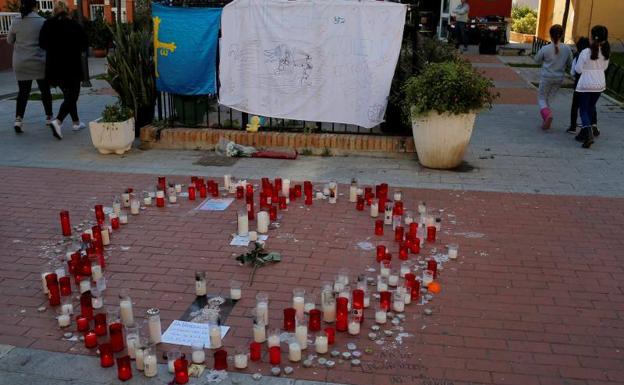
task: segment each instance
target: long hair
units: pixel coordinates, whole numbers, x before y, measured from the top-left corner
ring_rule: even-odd
[[[54,6],[53,11],[53,15],[59,17],[67,17],[69,13],[68,7],[67,7],[66,3],[62,1],[58,1]]]
[[[595,25],[591,30],[591,43],[590,47],[591,51],[591,60],[597,60],[600,52],[603,56],[607,61],[610,56],[610,45],[608,41],[608,30],[605,26],[599,25]]]
[[[556,25],[552,25],[549,31],[552,43],[554,44],[556,54],[559,54],[559,43],[563,36],[564,31],[562,26],[558,24],[554,24]]]
[[[36,8],[37,4],[37,0],[22,0],[20,6],[19,11],[22,17],[23,18],[27,16],[29,14]]]
[[[576,57],[585,49],[590,47],[590,41],[588,37],[582,36],[577,40],[576,45]]]

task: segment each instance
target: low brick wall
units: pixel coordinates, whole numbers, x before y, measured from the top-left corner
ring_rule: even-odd
[[[532,43],[533,41],[533,37],[535,36],[528,34],[524,34],[513,31],[510,31],[510,40],[517,43],[525,43],[523,44]]]
[[[317,155],[327,155],[328,150],[331,155],[342,155],[361,154],[385,156],[397,154],[415,153],[413,138],[405,136],[360,135],[345,134],[287,133],[269,131],[253,133],[242,131],[218,129],[202,129],[184,128],[162,129],[152,126],[146,126],[141,129],[140,139],[144,148],[203,150],[212,150],[221,138],[225,138],[238,144],[260,148],[286,148]]]

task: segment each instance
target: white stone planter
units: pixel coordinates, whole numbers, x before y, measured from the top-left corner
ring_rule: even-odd
[[[437,169],[450,169],[459,166],[463,159],[464,154],[470,140],[476,116],[476,113],[472,113],[456,115],[447,113],[439,114],[434,111],[425,115],[412,117],[412,121],[413,135],[416,149],[420,163],[425,167]]]
[[[100,121],[101,118],[89,123],[89,129],[93,145],[101,154],[109,154],[113,153],[121,155],[128,151],[131,147],[135,137],[134,117],[122,122],[109,122],[105,123]]]

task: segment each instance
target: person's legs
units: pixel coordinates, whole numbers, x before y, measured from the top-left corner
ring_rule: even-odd
[[[80,121],[77,110],[77,102],[79,97],[80,91],[80,82],[76,82],[71,84],[71,90],[70,90],[72,98],[72,103],[70,106],[69,113],[71,117],[74,124],[78,124],[81,122]]]
[[[52,118],[53,114],[52,102],[52,98],[49,84],[48,84],[47,80],[43,79],[37,79],[37,84],[41,94],[42,102],[46,116],[46,119],[49,120]]]
[[[595,109],[595,106],[600,96],[600,93],[582,92],[579,99],[580,105],[580,113],[582,124],[582,130],[576,138],[579,141],[583,142],[583,147],[588,148],[594,143],[594,137],[591,126],[592,114]]]
[[[540,112],[543,122],[542,129],[546,130],[549,129],[553,119],[552,114],[550,107],[550,102],[555,95],[560,86],[561,82],[557,80],[553,80],[542,78],[539,85],[538,98],[538,103],[540,108]]]
[[[578,92],[574,91],[572,99],[572,101],[570,113],[570,125],[567,131],[567,132],[571,133],[575,133],[576,132],[577,122],[579,111],[579,97]]]
[[[18,94],[16,104],[16,110],[14,128],[17,133],[22,133],[22,122],[25,112],[26,107],[30,93],[32,85],[32,80],[24,80],[22,81],[18,81]]]
[[[596,92],[592,93],[590,103],[590,115],[591,121],[592,133],[594,137],[598,137],[600,135],[600,131],[597,126],[597,110],[596,106],[599,99],[602,93]]]

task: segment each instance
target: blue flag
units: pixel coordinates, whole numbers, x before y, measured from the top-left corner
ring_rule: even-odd
[[[220,26],[221,8],[191,8],[169,7],[156,3],[152,3],[152,10],[154,29],[154,57],[156,73],[156,85],[158,90],[183,95],[200,95],[216,93],[216,59],[218,36]]]

